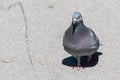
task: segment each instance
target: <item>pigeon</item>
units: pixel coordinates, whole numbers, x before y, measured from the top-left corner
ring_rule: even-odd
[[[77,59],[77,65],[74,67],[80,68],[82,67],[83,69],[83,67],[80,62],[80,57],[83,56],[88,56],[87,61],[89,62],[91,59],[92,54],[97,51],[100,45],[99,39],[98,38],[95,33],[92,29],[85,26],[83,20],[81,13],[77,12],[74,12],[72,18],[72,22],[69,28],[65,31],[63,39],[63,44],[64,50],[68,52],[70,54]]]

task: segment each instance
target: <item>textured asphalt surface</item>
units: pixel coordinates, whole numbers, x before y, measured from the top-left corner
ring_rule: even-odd
[[[118,0],[70,0],[16,0],[0,0],[0,80],[119,80],[120,78],[120,41],[120,1]],[[64,51],[62,44],[63,35],[65,30],[68,28],[71,23],[71,17],[74,11],[78,11],[82,14],[84,21],[85,25],[93,29],[99,38],[102,45],[100,47],[97,53],[92,56],[92,60],[90,63],[86,63],[86,57],[82,57],[81,63],[84,65],[85,69],[81,69],[79,70],[71,68],[76,64],[76,60],[72,57],[68,53]]]

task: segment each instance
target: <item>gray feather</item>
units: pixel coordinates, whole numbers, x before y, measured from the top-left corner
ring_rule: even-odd
[[[64,35],[63,42],[64,49],[68,52],[73,55],[77,55],[81,56],[84,55],[88,55],[92,54],[92,52],[96,51],[99,47],[99,41],[93,30],[84,26],[83,22],[82,24],[78,25],[76,28],[76,29],[73,36],[72,31],[73,31],[73,27],[72,23],[71,25],[66,31]]]

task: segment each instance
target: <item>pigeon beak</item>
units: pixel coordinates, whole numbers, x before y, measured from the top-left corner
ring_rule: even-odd
[[[73,33],[73,36],[77,25],[77,19],[72,19],[73,29],[72,35]]]
[[[72,19],[73,24],[76,24],[77,20],[78,19]]]

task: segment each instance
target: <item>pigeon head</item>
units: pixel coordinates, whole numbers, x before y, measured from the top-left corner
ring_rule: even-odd
[[[83,19],[80,13],[78,12],[74,12],[72,18],[72,24],[75,25],[76,25],[80,23],[84,20]]]

